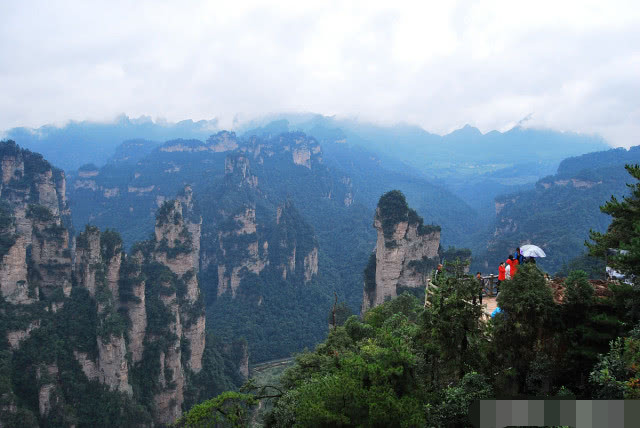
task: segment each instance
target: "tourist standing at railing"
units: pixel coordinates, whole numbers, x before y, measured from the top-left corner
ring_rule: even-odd
[[[510,267],[507,280],[512,278],[516,275],[518,267],[518,263],[519,264],[517,259],[514,259],[513,255],[509,255],[507,261],[506,259],[506,264]]]
[[[516,250],[515,255],[515,260],[517,260],[519,265],[525,264],[524,263],[524,257],[521,253],[519,246]]]
[[[506,280],[506,271],[505,264],[503,261],[499,266],[499,270],[498,279],[496,287],[496,295],[499,293],[499,289],[501,282]]]
[[[479,296],[478,294],[479,299],[479,303],[482,304],[483,297],[484,281],[481,272],[477,272],[476,276],[476,280],[477,280],[479,284],[478,283]],[[473,299],[474,305],[475,303],[475,295]]]

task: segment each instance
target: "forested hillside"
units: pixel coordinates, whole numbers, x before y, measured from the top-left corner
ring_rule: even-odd
[[[500,196],[495,199],[496,221],[485,236],[487,248],[475,247],[477,269],[491,271],[521,244],[530,243],[541,246],[547,254],[547,258],[539,260],[541,267],[554,274],[565,264],[584,253],[584,243],[591,229],[601,232],[607,229],[610,221],[608,216],[600,212],[599,206],[611,195],[620,197],[628,193],[627,185],[629,178],[623,167],[627,163],[632,164],[640,162],[640,147],[633,147],[629,150],[619,149],[592,153],[562,161],[556,175],[545,177],[537,182],[534,189]]]
[[[535,265],[528,264],[513,280],[504,282],[498,302],[503,312],[488,321],[483,314],[483,307],[475,297],[478,285],[472,277],[445,273],[438,281],[439,289],[432,294],[429,306],[407,293],[368,311],[363,319],[353,316],[331,330],[327,339],[313,350],[297,355],[294,366],[285,372],[276,388],[254,383],[242,393],[225,393],[200,404],[178,422],[178,426],[194,427],[206,421],[232,424],[233,420],[217,410],[232,411],[238,427],[249,421],[251,406],[270,401],[272,409],[265,418],[267,427],[311,426],[471,426],[471,404],[482,399],[525,399],[533,397],[575,399],[634,399],[638,397],[638,356],[636,350],[640,342],[637,313],[630,311],[625,301],[638,305],[639,295],[631,286],[610,284],[608,288],[599,288],[597,294],[583,272],[574,272],[564,282],[563,302],[554,299],[554,291]],[[451,272],[461,271],[451,266]]]

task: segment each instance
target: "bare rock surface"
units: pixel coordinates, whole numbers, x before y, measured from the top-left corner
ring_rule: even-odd
[[[375,286],[369,287],[365,284],[362,312],[377,306],[398,295],[398,288],[404,287],[411,288],[426,287],[432,270],[437,265],[440,240],[440,228],[432,226],[424,226],[422,220],[407,205],[403,195],[399,192],[390,196],[394,192],[390,192],[382,196],[374,220],[374,226],[377,232],[377,238],[375,250]],[[395,207],[396,212],[386,214],[381,207],[384,197],[394,197],[399,199]],[[401,220],[393,222],[384,217],[395,216]]]

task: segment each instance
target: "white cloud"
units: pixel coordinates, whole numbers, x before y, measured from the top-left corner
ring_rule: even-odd
[[[132,116],[145,114],[170,120],[220,118],[222,125],[231,126],[235,117],[245,118],[280,111],[304,111],[351,116],[387,123],[398,121],[411,122],[441,134],[469,122],[484,131],[507,128],[532,113],[526,125],[601,134],[614,145],[640,144],[640,9],[634,2],[555,1],[527,2],[515,1],[405,2],[277,2],[169,2],[165,1],[53,2],[3,2],[0,6],[0,129],[23,125],[34,126],[71,119],[105,120],[124,112]]]

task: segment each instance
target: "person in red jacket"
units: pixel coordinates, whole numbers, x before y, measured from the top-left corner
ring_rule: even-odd
[[[511,268],[512,273],[511,271],[512,279],[518,271],[519,261],[517,258],[513,258]]]
[[[510,267],[510,277],[513,278],[517,272],[518,268],[518,264],[519,264],[517,259],[514,259],[513,255],[509,255],[508,260],[507,258],[506,262]]]
[[[506,280],[506,269],[505,264],[503,261],[499,266],[499,272],[498,279],[496,287],[496,294],[500,293],[499,292],[499,287],[501,283],[501,282]]]

